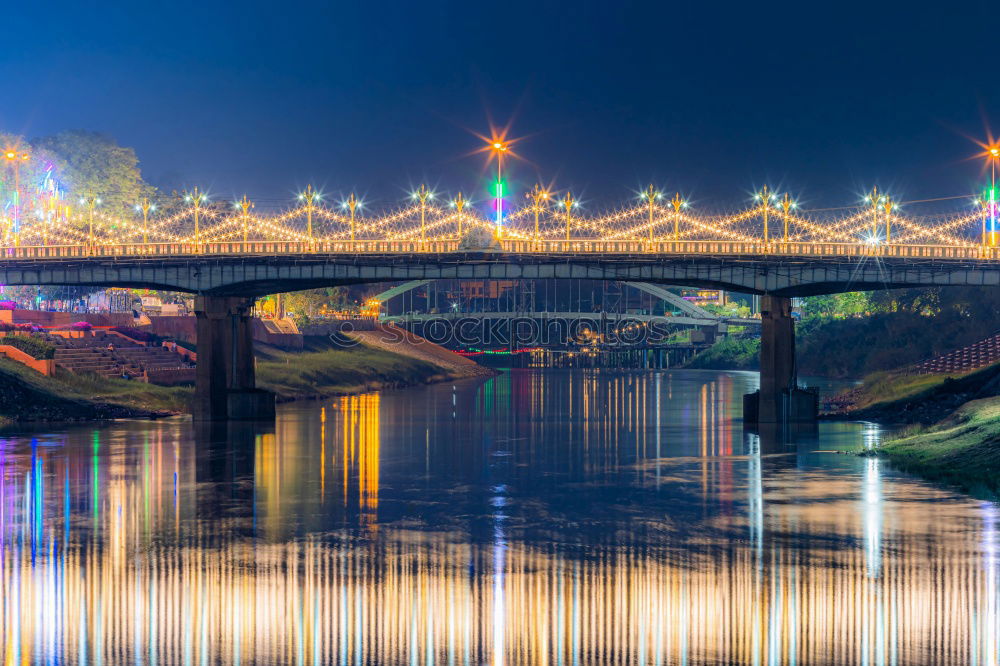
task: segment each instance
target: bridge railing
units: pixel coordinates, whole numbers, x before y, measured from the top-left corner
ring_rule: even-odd
[[[938,245],[831,243],[712,241],[653,241],[585,239],[559,240],[502,239],[498,248],[505,253],[528,255],[538,254],[585,255],[658,255],[832,257],[874,257],[976,260],[1000,258],[1000,248],[977,245]],[[39,259],[200,256],[211,255],[291,255],[314,254],[327,255],[446,254],[462,251],[458,239],[433,240],[285,241],[247,241],[199,243],[170,243],[24,246],[0,248],[0,259]]]

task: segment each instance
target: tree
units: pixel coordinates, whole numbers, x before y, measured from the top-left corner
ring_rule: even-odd
[[[870,297],[868,292],[848,292],[850,293],[823,295],[803,298],[801,307],[804,317],[809,318],[819,317],[824,318],[845,317],[868,313],[871,309]]]
[[[154,189],[143,181],[134,149],[120,146],[112,137],[100,133],[80,130],[75,130],[33,140],[33,148],[53,154],[63,165],[61,180],[73,197],[96,197],[102,199],[102,205],[111,215],[123,215],[143,197],[152,195]]]

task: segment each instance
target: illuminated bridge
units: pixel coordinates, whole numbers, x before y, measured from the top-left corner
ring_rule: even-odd
[[[252,299],[265,294],[334,285],[443,279],[506,280],[560,278],[605,280],[712,288],[762,294],[762,399],[794,385],[794,349],[789,297],[848,291],[907,287],[1000,285],[1000,253],[996,247],[995,204],[979,204],[971,211],[920,216],[902,214],[900,206],[874,191],[863,205],[824,217],[798,211],[787,196],[781,199],[764,190],[750,208],[730,214],[695,214],[676,196],[666,205],[651,187],[640,202],[602,215],[584,215],[570,194],[557,203],[535,190],[526,207],[509,212],[500,224],[467,206],[461,195],[443,205],[422,186],[410,206],[376,216],[359,215],[360,205],[352,195],[341,209],[323,205],[310,189],[301,206],[271,215],[257,215],[245,198],[237,208],[212,204],[196,192],[176,215],[157,217],[145,206],[142,217],[119,218],[101,213],[91,202],[82,212],[58,207],[6,223],[0,268],[0,282],[9,285],[82,285],[165,289],[197,294],[200,416],[220,418],[242,414],[239,395],[255,386],[248,319]]]

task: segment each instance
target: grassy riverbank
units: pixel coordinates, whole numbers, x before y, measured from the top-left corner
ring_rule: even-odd
[[[837,417],[870,420],[904,427],[871,451],[860,451],[864,455],[876,455],[895,467],[933,481],[955,486],[975,496],[995,498],[1000,490],[1000,364],[959,376],[877,373],[868,377],[862,385],[838,397],[841,403]]]
[[[126,380],[79,376],[63,371],[52,377],[46,377],[15,362],[0,357],[0,424],[21,421],[68,421],[160,416],[187,410],[191,389],[162,387]]]
[[[343,348],[334,347],[322,340],[307,340],[307,348],[300,352],[290,352],[271,347],[262,347],[257,350],[257,386],[278,394],[279,400],[288,400],[355,393],[382,388],[399,388],[470,376],[422,359],[364,344]]]
[[[949,374],[933,374],[919,375],[885,372],[874,373],[865,378],[862,384],[834,398],[831,416],[845,418],[870,420],[893,424],[913,424],[932,425],[946,418],[966,402],[1000,395],[1000,363],[961,375]]]
[[[873,452],[897,468],[931,480],[955,486],[977,497],[996,498],[1000,492],[1000,397],[991,397],[966,403],[946,419],[931,427],[916,426],[885,442]]]
[[[292,352],[266,346],[257,347],[257,385],[276,394],[281,401],[347,394],[386,388],[398,388],[494,373],[435,345],[426,346],[422,341],[404,340],[378,348],[379,340],[374,337],[361,344],[349,342],[339,347],[326,338],[308,339],[305,350]],[[69,421],[158,416],[189,413],[194,392],[192,387],[162,387],[135,381],[102,378],[94,375],[75,375],[60,369],[54,377],[46,377],[17,363],[0,357],[0,424],[25,421]]]

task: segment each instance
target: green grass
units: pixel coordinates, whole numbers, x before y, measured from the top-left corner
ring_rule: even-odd
[[[712,346],[696,355],[685,367],[693,368],[739,370],[754,370],[759,368],[760,340],[752,338],[746,339],[731,337],[726,337],[721,339]]]
[[[914,427],[883,443],[875,452],[896,467],[931,480],[955,486],[977,497],[996,498],[1000,489],[1000,398],[994,397],[967,402],[949,418],[930,428]]]
[[[108,379],[93,375],[77,375],[59,368],[55,377],[46,377],[20,364],[0,357],[0,423],[29,420],[91,420],[136,415],[141,411],[181,413],[189,411],[193,395],[192,387],[163,387],[132,380]],[[339,348],[325,338],[307,339],[306,351],[288,352],[272,347],[263,346],[257,350],[257,386],[274,392],[283,399],[343,394],[378,388],[416,385],[447,376],[447,370],[430,363],[363,345]]]
[[[68,389],[88,397],[93,400],[135,408],[161,411],[180,412],[189,411],[194,389],[189,386],[166,387],[137,381],[114,378],[105,378],[90,374],[79,375],[61,370],[57,373],[56,380]]]
[[[361,345],[346,349],[311,347],[318,351],[284,352],[271,347],[258,352],[257,387],[276,392],[280,397],[289,398],[322,395],[334,395],[383,386],[401,386],[425,383],[433,378],[442,376],[445,372],[442,368],[426,362]]]
[[[956,375],[899,375],[887,372],[879,372],[872,374],[865,378],[856,395],[855,409],[863,409],[875,406],[887,406],[895,403],[914,400],[927,396],[943,384],[948,379]]]
[[[0,358],[0,422],[27,421],[91,420],[140,415],[136,410],[177,412],[187,409],[188,401],[178,390],[119,380],[106,380],[95,377],[76,376],[62,371],[54,377],[46,377],[16,362]]]
[[[954,401],[957,397],[960,402],[979,397],[988,397],[1000,393],[1000,387],[995,385],[1000,372],[1000,363],[964,373],[914,375],[891,372],[876,372],[867,376],[861,385],[848,392],[853,403],[851,413],[865,412],[880,418],[892,418],[894,413],[902,413],[914,407],[935,405],[936,409],[928,413],[937,415],[933,420],[938,420],[958,406]]]
[[[12,346],[24,352],[36,360],[44,360],[53,359],[55,355],[55,346],[39,338],[25,335],[8,334],[0,338],[0,344]]]

